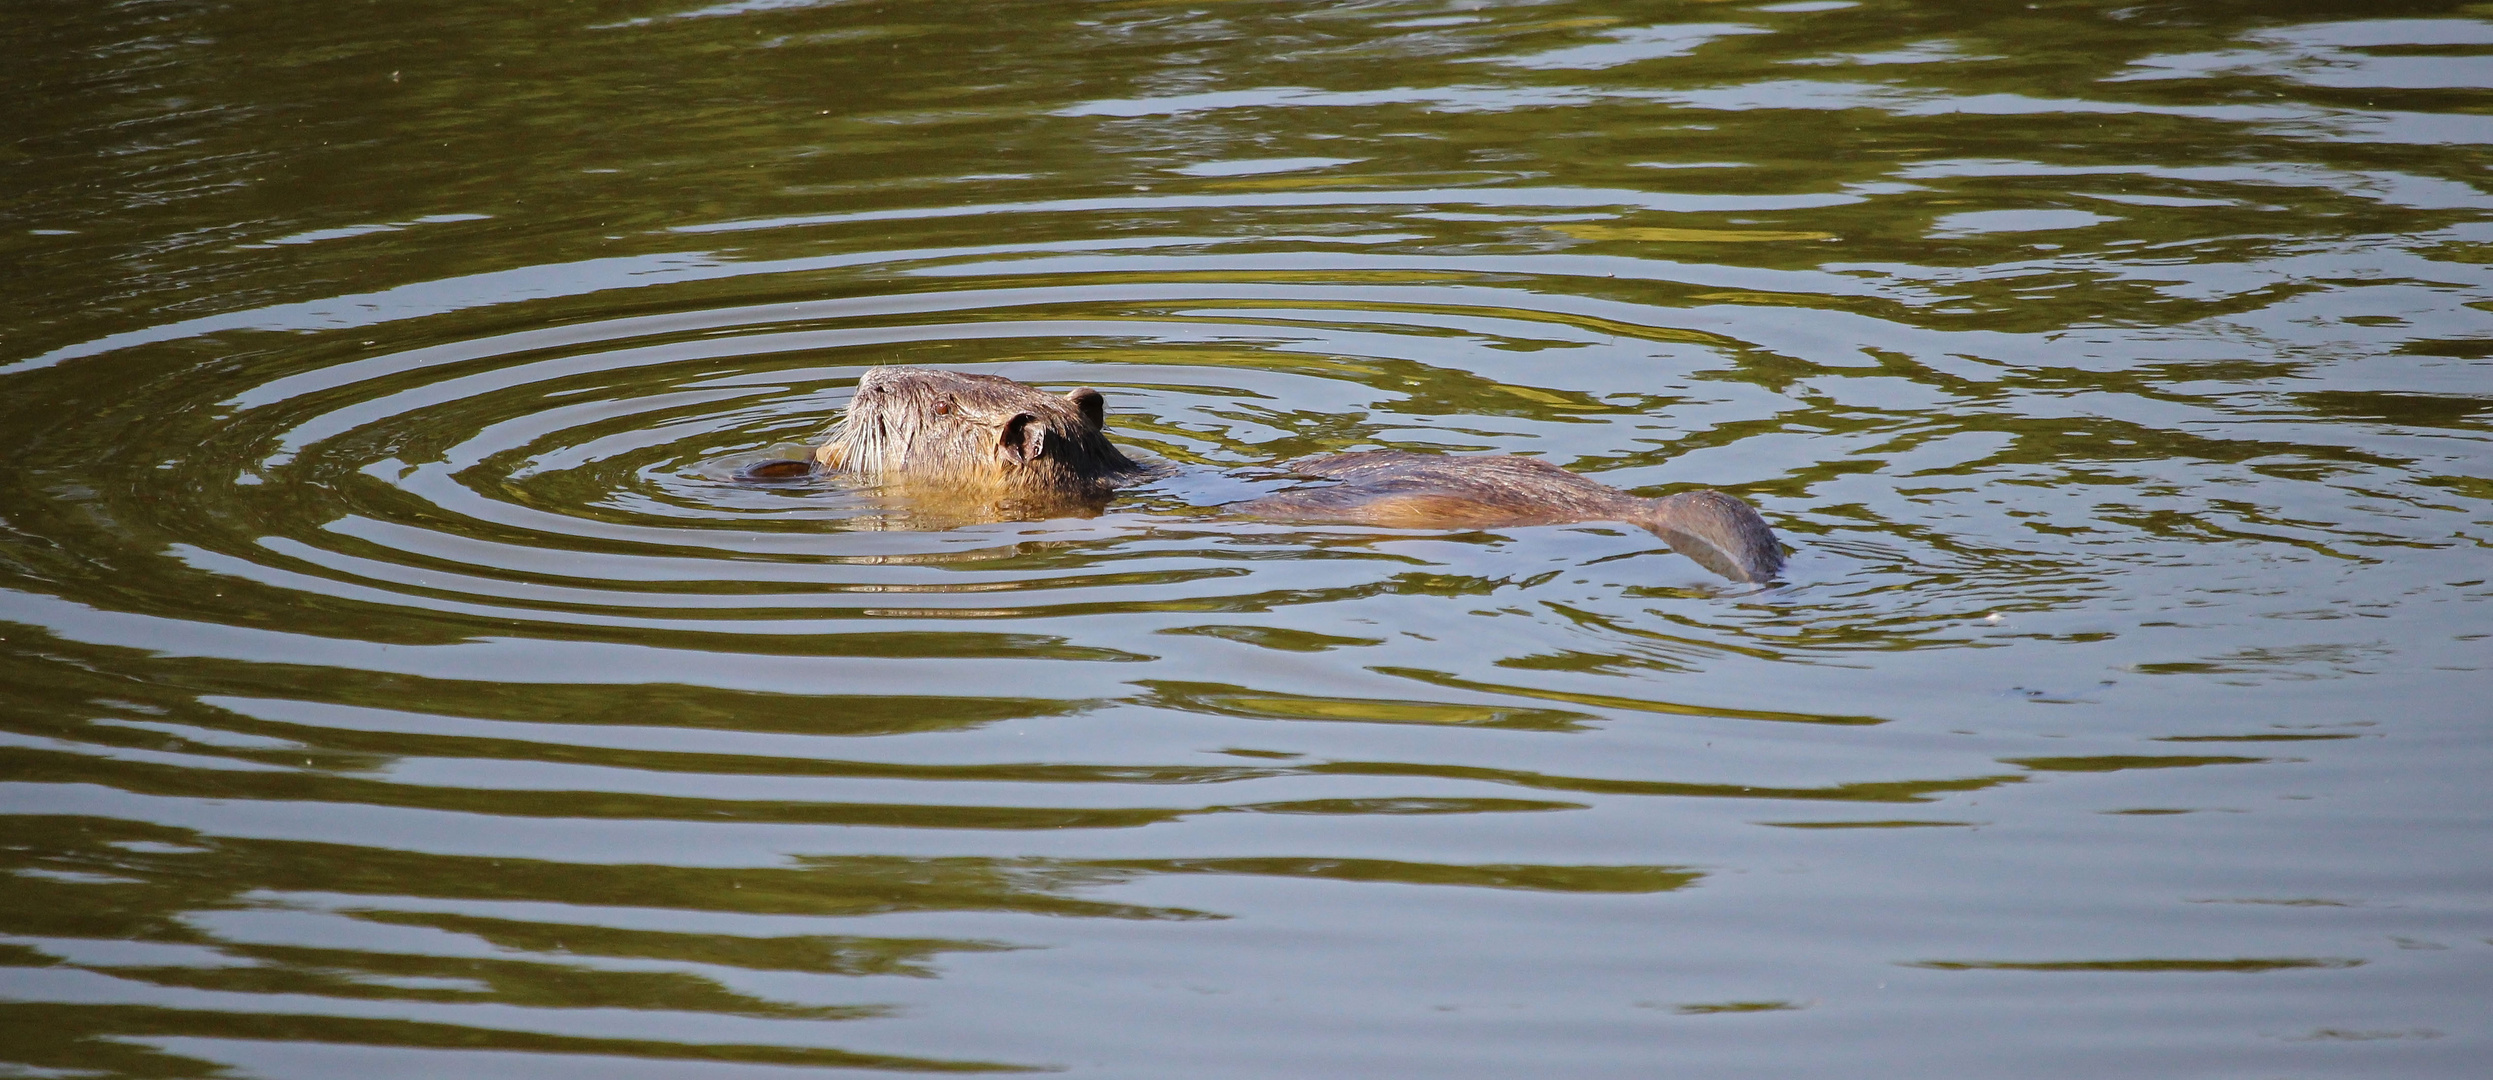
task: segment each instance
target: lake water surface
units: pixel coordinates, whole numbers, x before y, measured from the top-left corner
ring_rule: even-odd
[[[516,5],[26,1],[0,50],[0,861],[0,1075],[43,1077],[778,1077],[861,1072],[1059,1072],[1082,1077],[2451,1077],[2493,1060],[2493,4],[2375,2],[916,2],[606,0]],[[1093,518],[938,525],[836,484],[739,487],[731,468],[814,440],[868,367],[905,362],[1103,391],[1118,441],[1174,468]],[[1430,532],[1239,522],[1212,508],[1282,487],[1288,458],[1372,448],[1534,455],[1649,496],[1710,485],[1755,502],[1793,551],[1781,584],[1733,585],[1625,525]]]

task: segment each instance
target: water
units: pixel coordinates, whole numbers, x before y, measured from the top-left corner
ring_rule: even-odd
[[[1549,3],[220,5],[23,3],[0,52],[10,165],[0,206],[0,856],[0,1056],[17,1075],[773,1077],[832,1068],[1163,1076],[2455,1076],[2490,1056],[2493,583],[2493,6],[2448,4]],[[1174,469],[1096,518],[927,526],[853,491],[738,488],[726,470],[814,439],[867,367],[941,365],[1106,394],[1118,441]],[[1755,502],[1793,548],[1784,584],[1736,586],[1621,525],[1436,533],[1238,522],[1211,508],[1276,488],[1284,459],[1359,448],[1533,454],[1649,496],[1712,485]]]

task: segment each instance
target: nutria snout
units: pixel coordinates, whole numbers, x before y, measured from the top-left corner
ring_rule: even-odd
[[[1006,378],[910,367],[879,367],[866,372],[847,411],[809,461],[767,461],[744,468],[739,478],[762,482],[801,478],[819,471],[839,472],[955,505],[972,499],[1029,509],[1084,505],[1095,511],[1115,490],[1155,475],[1127,458],[1105,438],[1105,399],[1088,387],[1057,396]],[[1739,581],[1770,582],[1783,565],[1783,551],[1772,530],[1749,504],[1709,489],[1645,499],[1531,458],[1428,456],[1396,450],[1326,455],[1287,464],[1290,472],[1335,483],[1276,494],[1226,508],[1245,515],[1276,520],[1351,523],[1410,528],[1488,528],[1619,520],[1646,529],[1716,573]]]
[[[810,460],[783,460],[759,461],[744,467],[737,474],[737,479],[748,482],[777,482],[799,480],[809,478],[816,472],[816,464]]]

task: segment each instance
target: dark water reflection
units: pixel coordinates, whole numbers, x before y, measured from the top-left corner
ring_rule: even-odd
[[[780,1076],[797,1069],[1219,1075],[2460,1075],[2493,1052],[2486,668],[2493,583],[2493,8],[2482,4],[1746,3],[585,3],[393,7],[31,2],[0,41],[7,175],[0,215],[0,928],[0,1064],[28,1076]],[[870,365],[942,365],[1106,393],[1117,438],[1175,468],[1096,517],[963,525],[835,484],[737,487],[732,468],[812,440]],[[1432,533],[1233,522],[1207,509],[1276,488],[1283,459],[1358,448],[1535,454],[1648,496],[1713,485],[1754,501],[1795,549],[1780,586],[1728,584],[1624,526]]]

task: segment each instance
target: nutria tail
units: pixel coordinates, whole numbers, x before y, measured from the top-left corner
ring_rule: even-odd
[[[1770,527],[1750,505],[1735,497],[1710,489],[1685,492],[1653,500],[1630,520],[1666,541],[1672,548],[1726,578],[1759,583],[1772,581],[1784,566],[1784,555]]]

